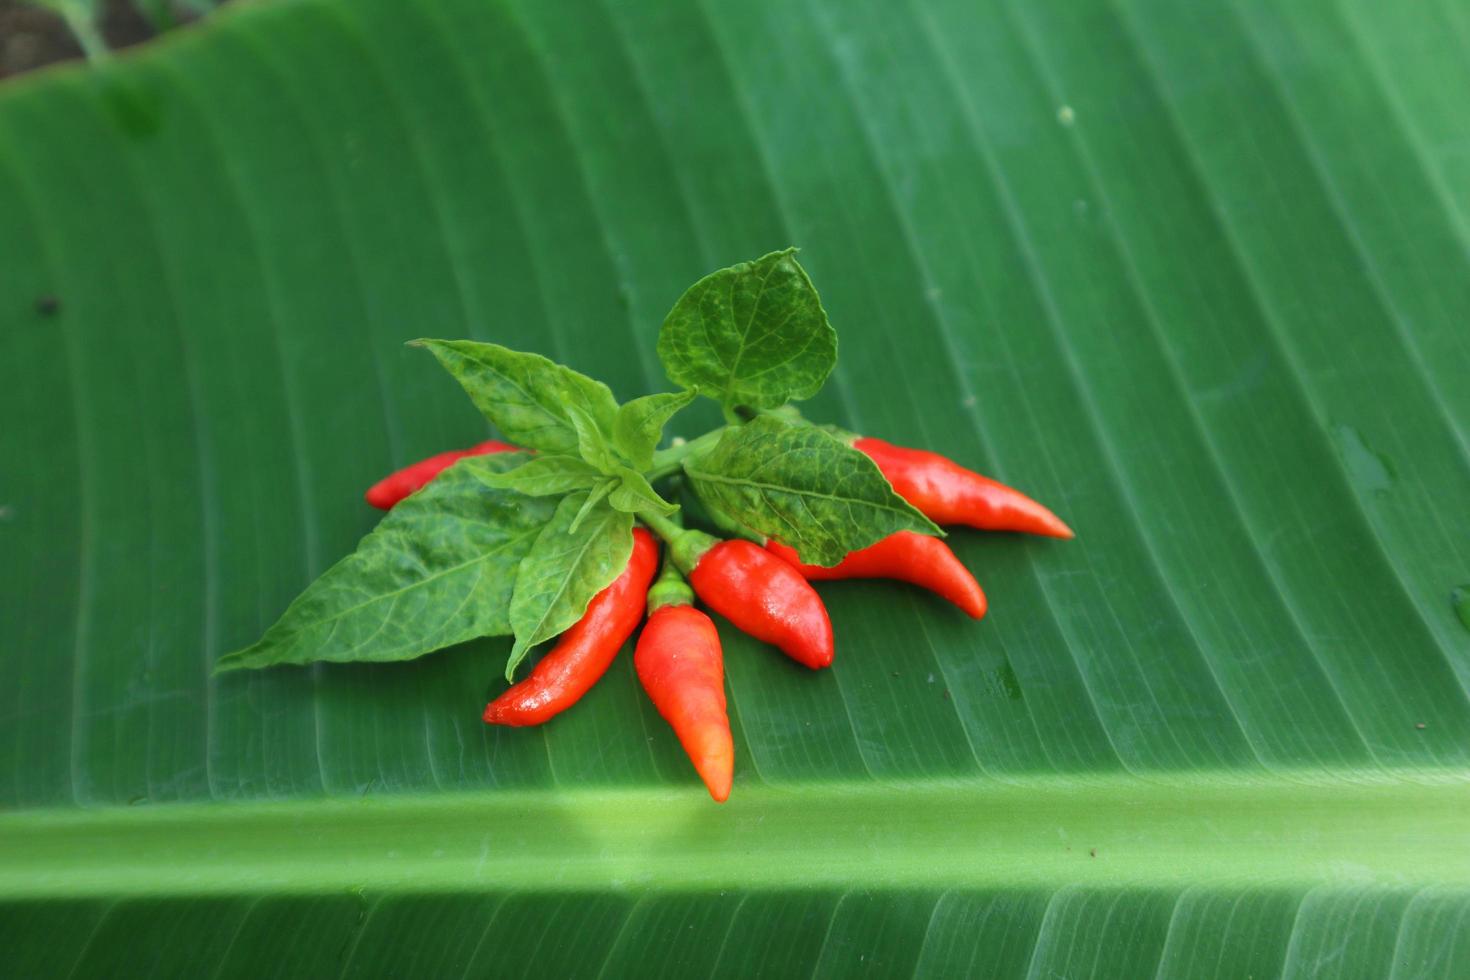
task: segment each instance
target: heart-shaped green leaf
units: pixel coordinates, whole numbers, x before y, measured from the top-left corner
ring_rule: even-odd
[[[686,290],[665,319],[659,335],[658,354],[670,379],[681,385],[699,388],[728,407],[774,408],[790,400],[810,398],[820,389],[836,363],[837,340],[814,287],[795,257],[795,249],[788,249],[711,273]]]

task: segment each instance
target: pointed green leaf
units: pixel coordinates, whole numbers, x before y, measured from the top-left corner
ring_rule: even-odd
[[[511,490],[531,496],[561,495],[576,490],[588,489],[603,477],[600,471],[577,456],[563,455],[537,455],[507,472],[484,474],[481,478],[489,485]]]
[[[618,406],[607,386],[537,354],[514,351],[499,345],[463,340],[424,339],[415,342],[428,348],[464,389],[479,410],[511,441],[519,445],[552,453],[577,453],[580,439],[570,413],[573,408],[580,410],[605,429],[610,427]]]
[[[569,533],[576,533],[588,516],[593,513],[595,508],[607,498],[618,485],[618,480],[614,478],[603,478],[592,487],[588,493],[572,519],[568,529]]]
[[[697,390],[692,388],[676,393],[660,393],[641,397],[621,405],[614,420],[613,434],[614,445],[636,468],[647,470],[652,464],[654,451],[661,440],[664,428],[673,415],[691,403],[697,395]]]
[[[530,498],[492,485],[501,474],[525,457],[519,453],[468,457],[457,462],[424,488],[396,505],[350,555],[338,562],[307,588],[257,643],[221,658],[214,667],[222,671],[324,661],[389,661],[410,659],[465,640],[511,632],[509,613],[517,569],[553,515],[555,502]]]
[[[602,473],[611,474],[621,465],[614,453],[607,433],[594,417],[578,405],[570,404],[566,409],[577,435],[578,441],[578,452],[583,460]]]
[[[591,599],[621,573],[628,563],[632,548],[632,517],[599,502],[583,513],[590,496],[584,491],[563,497],[550,520],[542,528],[519,568],[510,605],[510,623],[517,638],[505,673],[508,681],[530,648],[563,632],[581,617]],[[572,523],[581,520],[575,532]]]
[[[668,502],[658,494],[643,475],[627,467],[621,467],[618,471],[619,479],[608,498],[609,504],[614,508],[634,515],[642,510],[649,509],[666,516],[678,510],[677,506]]]

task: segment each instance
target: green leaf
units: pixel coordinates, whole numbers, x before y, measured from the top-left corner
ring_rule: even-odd
[[[671,381],[699,389],[728,407],[775,408],[790,400],[809,398],[818,392],[836,363],[837,339],[813,285],[794,256],[796,249],[790,248],[707,275],[684,293],[667,316],[659,333],[658,354]]]
[[[1469,977],[1470,637],[1451,597],[1470,582],[1470,256],[1470,52],[1463,3],[1108,0],[627,2],[298,0],[224,5],[218,17],[96,68],[65,66],[0,81],[0,977],[719,976],[1446,978]],[[842,335],[841,369],[804,409],[811,419],[944,453],[1052,506],[1080,535],[1066,543],[956,529],[946,541],[984,584],[992,611],[977,625],[928,593],[882,581],[820,583],[839,643],[832,669],[807,673],[721,622],[737,770],[731,801],[715,807],[638,683],[630,645],[578,705],[535,731],[483,725],[509,640],[475,641],[406,663],[210,674],[221,654],[257,639],[297,594],[381,521],[360,494],[393,467],[491,435],[435,363],[402,343],[417,333],[488,339],[582,367],[621,392],[654,391],[656,328],[676,296],[712,268],[793,241]],[[711,401],[674,419],[687,437],[716,422]]]
[[[517,569],[552,518],[554,502],[527,499],[495,484],[524,457],[520,454],[467,457],[454,464],[419,492],[399,503],[350,555],[336,563],[302,593],[256,644],[220,658],[215,669],[223,671],[319,661],[374,662],[406,660],[470,639],[511,633],[510,607]]]
[[[943,534],[936,526],[896,494],[871,459],[816,427],[763,416],[744,426],[729,429],[712,450],[686,460],[684,468],[696,493],[709,504],[748,528],[796,548],[805,562],[831,566],[847,555],[901,530]]]
[[[606,587],[626,568],[632,549],[632,516],[596,502],[585,492],[569,494],[559,502],[551,519],[543,527],[519,568],[510,605],[510,620],[516,639],[506,670],[506,680],[512,679],[516,667],[532,647],[563,632],[581,618],[592,598]]]
[[[697,396],[697,389],[690,388],[678,393],[659,393],[637,398],[620,406],[614,420],[612,436],[617,449],[638,469],[645,470],[652,466],[654,451],[661,440],[665,425],[679,411],[690,404]]]
[[[585,497],[568,526],[568,532],[575,533],[586,519],[600,503],[604,501],[618,485],[618,480],[614,478],[604,478],[594,485]]]
[[[576,453],[582,440],[572,413],[579,412],[593,420],[596,426],[610,427],[618,405],[606,385],[537,354],[515,351],[498,345],[464,340],[454,341],[426,339],[415,342],[428,348],[451,375],[459,382],[479,410],[511,441],[517,444],[550,453]]]
[[[588,489],[603,477],[599,470],[579,457],[566,455],[538,455],[505,472],[485,474],[480,477],[487,485],[499,487],[535,497],[566,494],[572,491]]]
[[[572,422],[578,438],[578,451],[582,458],[600,472],[610,475],[621,465],[614,453],[608,435],[593,417],[577,405],[567,405],[567,412]]]
[[[666,516],[678,510],[677,506],[668,502],[658,494],[643,475],[627,467],[621,467],[618,474],[620,478],[608,498],[609,504],[615,509],[633,514],[650,509]]]

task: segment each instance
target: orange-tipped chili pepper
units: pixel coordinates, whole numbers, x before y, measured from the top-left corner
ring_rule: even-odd
[[[708,616],[692,607],[690,591],[670,561],[660,581],[649,594],[650,616],[635,648],[635,665],[641,684],[660,713],[671,726],[715,802],[724,802],[729,796],[733,777],[734,747],[726,707],[721,646],[717,630]]]
[[[1048,509],[1020,492],[963,467],[943,456],[928,451],[897,446],[872,437],[855,437],[852,446],[872,458],[897,493],[930,519],[941,525],[964,525],[984,530],[1016,531],[1060,538],[1073,538],[1073,531]]]
[[[979,584],[946,543],[938,538],[910,531],[899,531],[866,548],[850,553],[836,566],[826,567],[801,563],[797,550],[773,540],[767,542],[766,549],[794,567],[810,581],[868,578],[881,578],[905,581],[934,592],[958,606],[973,618],[980,619],[986,614],[987,600]]]
[[[676,564],[686,573],[699,599],[746,633],[778,647],[791,658],[813,669],[828,667],[832,663],[834,648],[832,626],[820,597],[796,569],[748,540],[719,540],[701,532],[670,527],[663,530]]]
[[[483,718],[486,723],[519,726],[539,725],[574,704],[601,678],[643,617],[648,588],[658,564],[658,543],[648,531],[640,527],[633,530],[634,544],[629,563],[619,577],[592,599],[582,618],[562,635],[556,646],[537,663],[531,674],[504,692],[486,707]]]
[[[469,449],[443,452],[426,458],[394,472],[376,483],[365,494],[365,500],[374,507],[387,510],[432,481],[438,474],[458,460],[467,456],[517,451],[518,447],[505,443],[492,440],[483,442]]]

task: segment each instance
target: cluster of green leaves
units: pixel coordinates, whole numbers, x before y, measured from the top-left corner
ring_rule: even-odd
[[[504,437],[531,452],[466,457],[392,510],[358,548],[315,581],[255,645],[220,659],[219,670],[312,662],[406,660],[476,637],[514,634],[507,679],[532,648],[571,627],[628,563],[637,519],[668,529],[665,519],[680,509],[655,485],[681,478],[707,511],[752,537],[779,537],[812,563],[830,565],[896,531],[942,532],[895,493],[874,463],[838,435],[807,423],[788,404],[815,395],[836,365],[837,337],[804,270],[789,249],[715,272],[696,283],[675,304],[659,332],[658,353],[668,375],[683,390],[652,394],[620,404],[606,385],[539,355],[473,341],[420,339]],[[728,424],[689,442],[658,450],[667,422],[701,393],[720,401]]]

